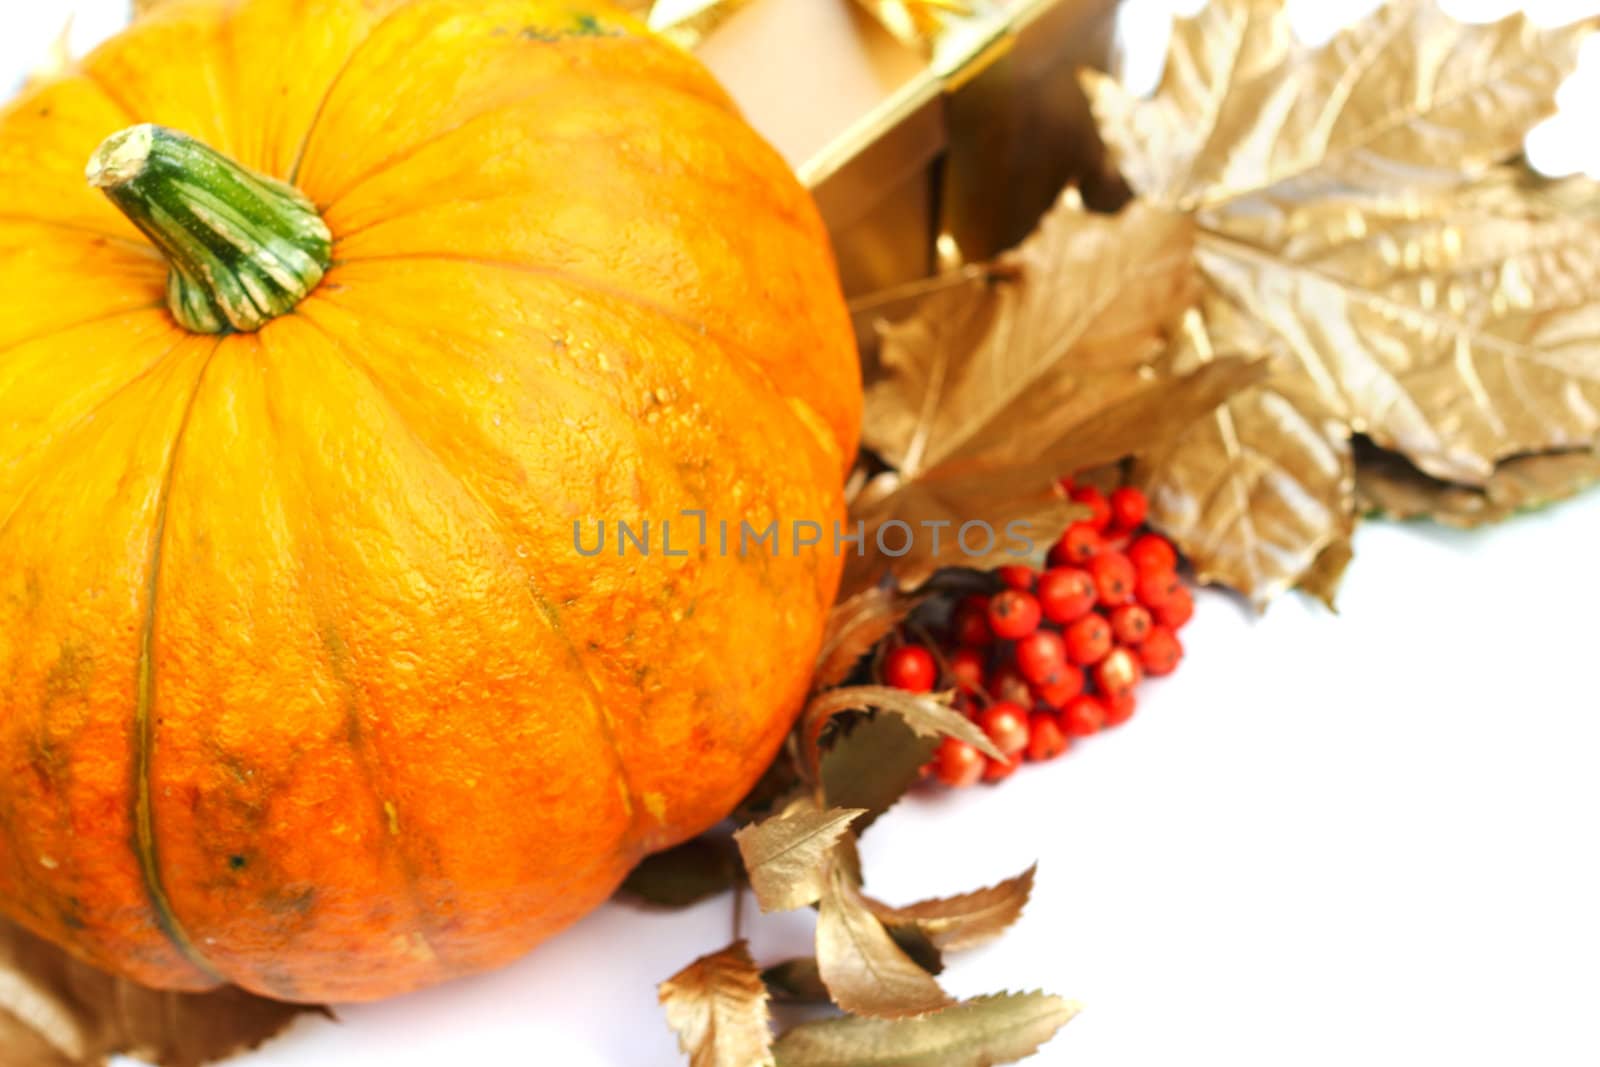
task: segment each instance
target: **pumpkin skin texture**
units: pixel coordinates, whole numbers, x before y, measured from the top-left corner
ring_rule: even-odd
[[[283,1000],[348,1002],[388,996],[508,962],[604,901],[638,860],[723,818],[773,757],[802,702],[843,561],[829,548],[737,551],[738,526],[843,519],[842,477],[856,450],[861,398],[854,343],[824,230],[806,193],[695,61],[615,12],[574,0],[173,0],[53,82],[31,87],[0,120],[0,600],[0,910],[93,963],[153,986],[197,991],[228,982]],[[186,132],[247,167],[294,184],[314,203],[334,235],[333,267],[309,298],[255,333],[202,336],[179,327],[165,307],[166,263],[83,177],[85,161],[111,133],[146,121]],[[592,549],[596,522],[653,520],[651,554],[576,551],[574,522]],[[677,519],[666,557],[658,524],[687,508],[732,521],[734,548],[697,545],[696,519]]]

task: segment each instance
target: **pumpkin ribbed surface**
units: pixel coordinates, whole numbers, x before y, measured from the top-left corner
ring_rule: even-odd
[[[69,76],[31,89],[0,116],[0,827],[0,909],[92,961],[153,985],[194,990],[229,981],[281,999],[350,1001],[385,996],[506,962],[597,905],[644,854],[694,835],[726,814],[772,757],[802,700],[841,563],[832,551],[698,546],[694,518],[673,523],[674,557],[662,554],[658,522],[688,508],[754,527],[842,519],[842,474],[854,452],[861,396],[852,338],[823,229],[808,196],[694,60],[610,10],[573,0],[177,0],[102,47]],[[165,306],[166,262],[84,178],[85,163],[107,135],[141,122],[170,127],[303,192],[333,232],[332,266],[309,298],[252,334],[199,335],[177,325]],[[573,525],[651,519],[652,553],[580,555]]]

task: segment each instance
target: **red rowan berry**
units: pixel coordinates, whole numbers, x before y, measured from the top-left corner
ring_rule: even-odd
[[[939,781],[952,788],[963,788],[973,785],[983,777],[986,767],[987,757],[972,746],[955,738],[946,737],[942,740],[934,761],[934,772]]]
[[[1132,562],[1123,553],[1107,552],[1096,557],[1089,564],[1089,571],[1095,582],[1099,603],[1109,607],[1114,607],[1128,602],[1134,599],[1138,574]]]
[[[1070,663],[1063,663],[1059,669],[1055,679],[1047,683],[1033,686],[1032,691],[1037,700],[1051,708],[1058,710],[1066,705],[1070,700],[1083,692],[1085,684],[1085,676],[1080,668]]]
[[[1190,621],[1194,612],[1193,596],[1188,589],[1180,584],[1176,592],[1164,602],[1151,608],[1157,621],[1173,630],[1179,630]]]
[[[1039,629],[1018,641],[1015,652],[1017,666],[1023,677],[1032,684],[1044,684],[1059,680],[1059,668],[1066,665],[1066,645],[1061,635],[1053,630]]]
[[[1050,550],[1049,561],[1053,566],[1061,566],[1086,563],[1100,551],[1102,543],[1100,532],[1090,522],[1073,522]]]
[[[1090,614],[1073,623],[1065,632],[1068,657],[1072,663],[1082,666],[1097,663],[1112,649],[1113,635],[1108,620],[1097,614]]]
[[[995,636],[1009,640],[1017,640],[1035,631],[1038,627],[1041,617],[1040,604],[1032,594],[1008,588],[998,593],[990,599],[988,613],[989,628]]]
[[[996,573],[1003,584],[1009,588],[1025,592],[1029,592],[1033,589],[1037,573],[1030,567],[1023,565],[1007,565],[999,568]]]
[[[1170,542],[1160,535],[1151,533],[1138,537],[1128,549],[1128,554],[1138,570],[1142,572],[1153,570],[1174,570],[1177,564],[1177,555]]]
[[[1139,658],[1130,649],[1119,647],[1114,649],[1095,667],[1094,676],[1098,691],[1105,697],[1114,699],[1131,694],[1143,676]]]
[[[1098,596],[1096,585],[1089,572],[1076,567],[1054,567],[1040,577],[1037,596],[1045,619],[1058,624],[1071,623],[1089,613],[1093,608]]]
[[[1117,527],[1123,530],[1135,530],[1145,522],[1148,510],[1148,502],[1144,493],[1136,487],[1122,487],[1114,491],[1109,498],[1109,506],[1112,520]]]
[[[1106,709],[1106,727],[1118,726],[1131,719],[1136,708],[1136,697],[1134,693],[1130,692],[1118,698],[1102,698]]]
[[[1139,573],[1135,585],[1135,592],[1137,600],[1153,612],[1183,590],[1183,583],[1174,570],[1147,570]]]
[[[985,658],[981,652],[971,648],[961,648],[952,653],[948,659],[952,683],[963,693],[970,694],[983,690],[986,669]]]
[[[1125,604],[1111,611],[1109,618],[1114,635],[1117,641],[1125,645],[1138,645],[1144,640],[1154,622],[1150,612],[1140,604]]]
[[[1106,721],[1106,709],[1103,703],[1093,696],[1083,695],[1073,699],[1062,712],[1061,719],[1064,730],[1069,736],[1078,737],[1090,736],[1104,728]]]
[[[1026,754],[1028,760],[1036,762],[1048,761],[1057,757],[1067,750],[1070,744],[1070,739],[1063,730],[1056,715],[1045,713],[1035,713],[1030,719],[1030,736]]]
[[[1088,509],[1090,514],[1082,521],[1086,522],[1096,530],[1103,530],[1111,523],[1113,516],[1112,507],[1103,493],[1093,486],[1084,485],[1073,488],[1068,493],[1070,500]]]
[[[979,714],[977,722],[998,749],[1010,757],[1026,749],[1029,737],[1028,712],[1024,707],[1008,701],[1000,701],[991,705]]]
[[[904,645],[889,652],[884,661],[884,678],[888,685],[913,693],[926,693],[932,691],[937,681],[937,670],[934,659],[927,649],[917,645]]]
[[[1139,649],[1140,660],[1145,671],[1152,676],[1163,676],[1172,673],[1182,659],[1183,649],[1179,639],[1172,629],[1164,625],[1154,626]]]

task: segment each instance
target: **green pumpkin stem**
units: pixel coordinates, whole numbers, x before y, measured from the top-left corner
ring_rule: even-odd
[[[321,281],[331,262],[332,235],[312,203],[292,186],[250,171],[185,134],[152,125],[139,125],[110,136],[95,152],[87,168],[88,183],[102,190],[117,208],[157,246],[170,264],[167,293],[170,312],[185,329],[204,334],[258,331],[272,320],[293,310]]]

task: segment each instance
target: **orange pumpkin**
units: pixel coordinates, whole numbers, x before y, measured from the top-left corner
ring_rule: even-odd
[[[842,475],[856,447],[861,385],[824,230],[806,194],[695,61],[608,8],[562,0],[172,0],[58,80],[31,88],[0,115],[0,877],[0,909],[93,962],[152,985],[198,991],[227,981],[284,1000],[372,999],[507,962],[600,903],[640,858],[721,819],[771,759],[802,700],[841,564],[831,547],[794,549],[788,524],[842,517]],[[591,554],[598,523],[649,521],[652,550]],[[740,522],[760,531],[778,519],[785,541],[738,548]],[[702,546],[694,518],[678,518],[664,554],[660,521],[702,510],[712,525]],[[736,531],[727,552],[718,545],[719,518]]]

